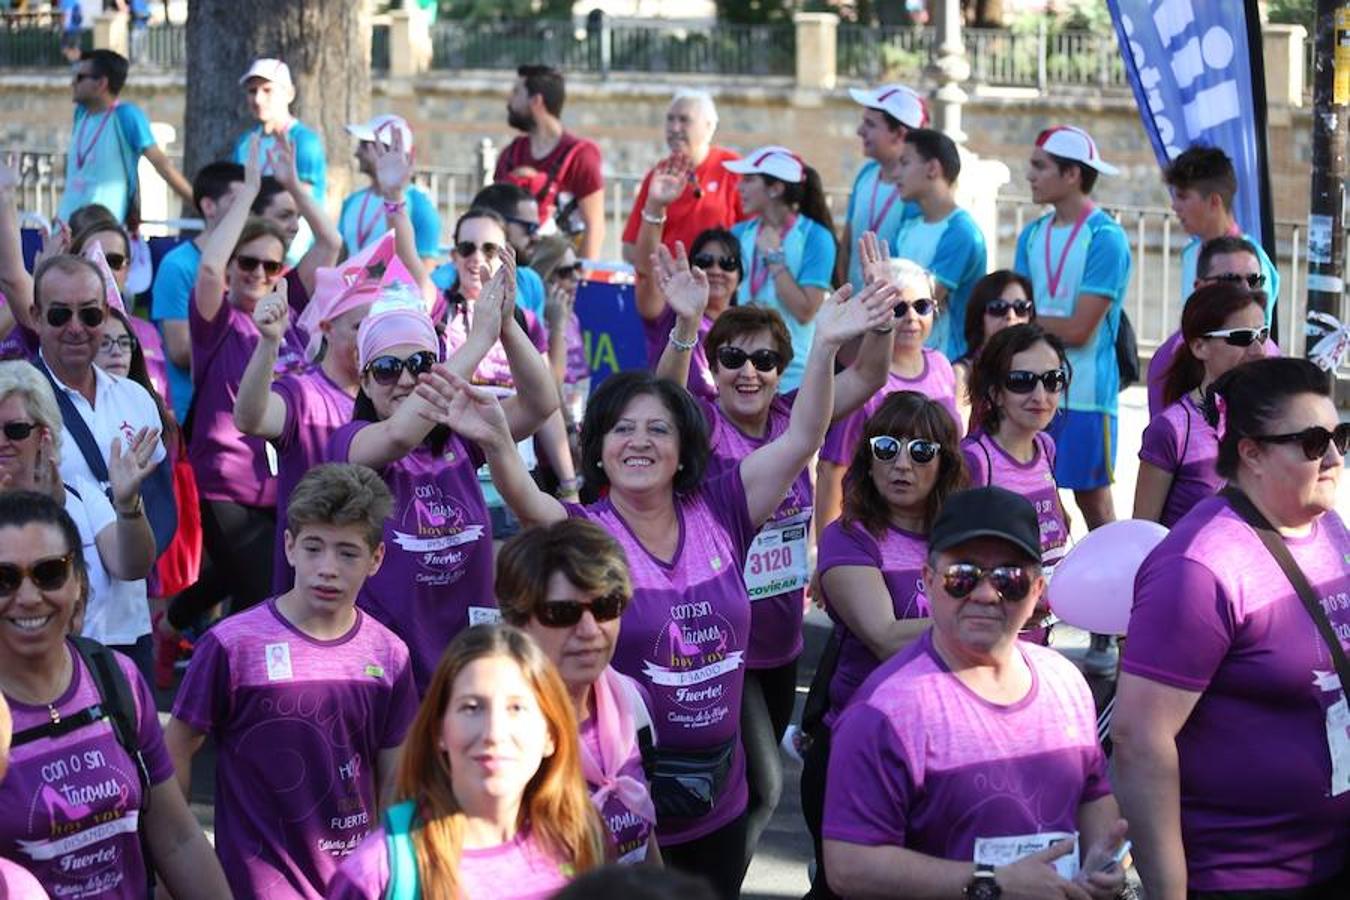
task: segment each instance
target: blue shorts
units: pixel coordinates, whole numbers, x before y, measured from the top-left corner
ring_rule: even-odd
[[[1059,487],[1074,490],[1088,490],[1111,486],[1117,452],[1118,416],[1100,412],[1068,411],[1056,416],[1047,430],[1056,443],[1057,453],[1055,475]]]

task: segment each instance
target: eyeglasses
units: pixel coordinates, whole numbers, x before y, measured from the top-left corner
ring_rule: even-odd
[[[1262,288],[1266,281],[1266,276],[1261,273],[1251,273],[1247,274],[1237,273],[1225,273],[1211,276],[1200,280],[1206,280],[1229,283],[1245,283],[1247,287],[1253,290]]]
[[[888,435],[882,435],[871,438],[869,443],[874,460],[884,462],[892,461],[898,456],[902,446],[906,447],[911,462],[915,464],[926,464],[932,462],[937,456],[942,446],[937,441],[915,438],[904,441]]]
[[[70,577],[74,552],[62,556],[38,560],[30,566],[22,566],[11,563],[0,563],[0,596],[7,597],[17,592],[25,579],[31,580],[38,589],[44,591],[53,591],[61,588]]]
[[[574,280],[580,277],[583,270],[583,264],[579,262],[569,266],[560,266],[555,269],[553,273],[555,278]]]
[[[455,253],[462,258],[467,258],[472,256],[481,249],[484,258],[488,260],[495,259],[501,248],[497,243],[487,242],[480,244],[468,240],[455,243]]]
[[[693,266],[705,270],[709,270],[715,266],[724,272],[737,272],[740,268],[740,262],[736,257],[728,256],[715,256],[705,253],[700,253],[692,258],[691,262]]]
[[[1029,316],[1033,308],[1033,303],[1028,300],[1022,300],[1010,301],[1002,299],[996,299],[987,303],[984,310],[984,314],[998,318],[1004,317],[1010,310],[1019,316]]]
[[[404,359],[391,355],[383,355],[375,358],[368,363],[365,370],[378,385],[389,386],[396,384],[400,379],[404,368],[415,378],[430,371],[438,360],[437,353],[430,351],[418,351]]]
[[[105,253],[105,260],[111,270],[118,271],[126,267],[129,261],[126,255],[118,253]]]
[[[921,317],[929,315],[934,309],[936,305],[934,301],[930,299],[924,298],[912,302],[900,301],[893,308],[894,318],[899,319],[904,317],[908,312],[911,305],[916,315]]]
[[[234,257],[234,262],[241,271],[251,273],[255,271],[261,266],[265,276],[273,277],[279,274],[283,267],[283,262],[278,260],[263,259],[251,256],[238,255]]]
[[[131,335],[123,335],[118,337],[114,337],[105,335],[100,342],[100,351],[106,353],[110,353],[115,349],[121,353],[132,353],[138,344],[137,340]]]
[[[3,424],[1,430],[7,440],[14,442],[22,441],[28,439],[37,427],[36,423],[21,421],[11,421]]]
[[[536,221],[532,221],[516,217],[504,217],[507,223],[516,225],[524,230],[527,236],[532,237],[538,233],[541,227],[540,223]]]
[[[1037,382],[1041,383],[1049,393],[1057,394],[1063,391],[1068,383],[1068,375],[1064,369],[1054,369],[1039,373],[1026,370],[1010,370],[1004,378],[1004,388],[1015,394],[1028,394],[1034,391]]]
[[[775,350],[761,349],[748,353],[742,349],[731,346],[723,345],[717,349],[716,357],[719,368],[730,371],[739,370],[748,359],[756,371],[767,372],[781,369],[783,359],[781,354]]]
[[[1205,338],[1223,338],[1228,345],[1238,347],[1248,347],[1255,343],[1264,343],[1269,335],[1269,327],[1263,327],[1258,329],[1246,328],[1237,328],[1212,331],[1204,334]]]
[[[1341,423],[1332,431],[1320,426],[1313,426],[1297,432],[1273,435],[1261,435],[1253,436],[1254,440],[1271,443],[1299,443],[1306,458],[1310,461],[1321,460],[1326,454],[1328,447],[1334,443],[1339,454],[1345,456],[1350,449],[1350,423]]]
[[[571,627],[577,624],[585,611],[589,609],[596,622],[612,621],[621,615],[629,599],[618,591],[596,598],[588,603],[573,601],[545,601],[535,608],[535,616],[542,625],[553,628]]]
[[[66,306],[53,306],[47,310],[46,319],[50,326],[56,328],[64,327],[77,315],[82,325],[89,328],[95,328],[102,324],[106,316],[105,310],[97,306],[84,306],[76,310]]]
[[[1016,602],[1026,597],[1031,587],[1031,576],[1023,566],[1009,565],[999,566],[988,569],[969,563],[954,563],[942,573],[944,590],[954,599],[962,599],[970,595],[982,580],[987,579],[1003,601]]]

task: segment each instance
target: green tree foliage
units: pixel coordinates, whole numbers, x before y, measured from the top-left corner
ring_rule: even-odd
[[[443,19],[465,21],[483,21],[539,18],[544,19],[571,19],[573,0],[439,0],[439,17]]]
[[[1314,25],[1316,13],[1316,0],[1269,0],[1269,18],[1272,23],[1283,24],[1299,24],[1304,26],[1311,36],[1314,32]]]

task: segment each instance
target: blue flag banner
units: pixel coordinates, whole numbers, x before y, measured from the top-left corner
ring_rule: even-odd
[[[1126,69],[1147,132],[1161,167],[1195,143],[1223,149],[1234,162],[1238,184],[1234,212],[1241,229],[1259,237],[1268,254],[1275,259],[1273,216],[1269,185],[1266,126],[1266,97],[1257,0],[1108,0]]]

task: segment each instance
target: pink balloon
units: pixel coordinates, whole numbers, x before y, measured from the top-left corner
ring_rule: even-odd
[[[1048,597],[1053,613],[1066,623],[1094,633],[1124,635],[1127,630],[1132,607],[1135,576],[1144,560],[1169,532],[1157,522],[1132,519],[1108,524],[1090,532],[1056,566],[1048,587]]]

